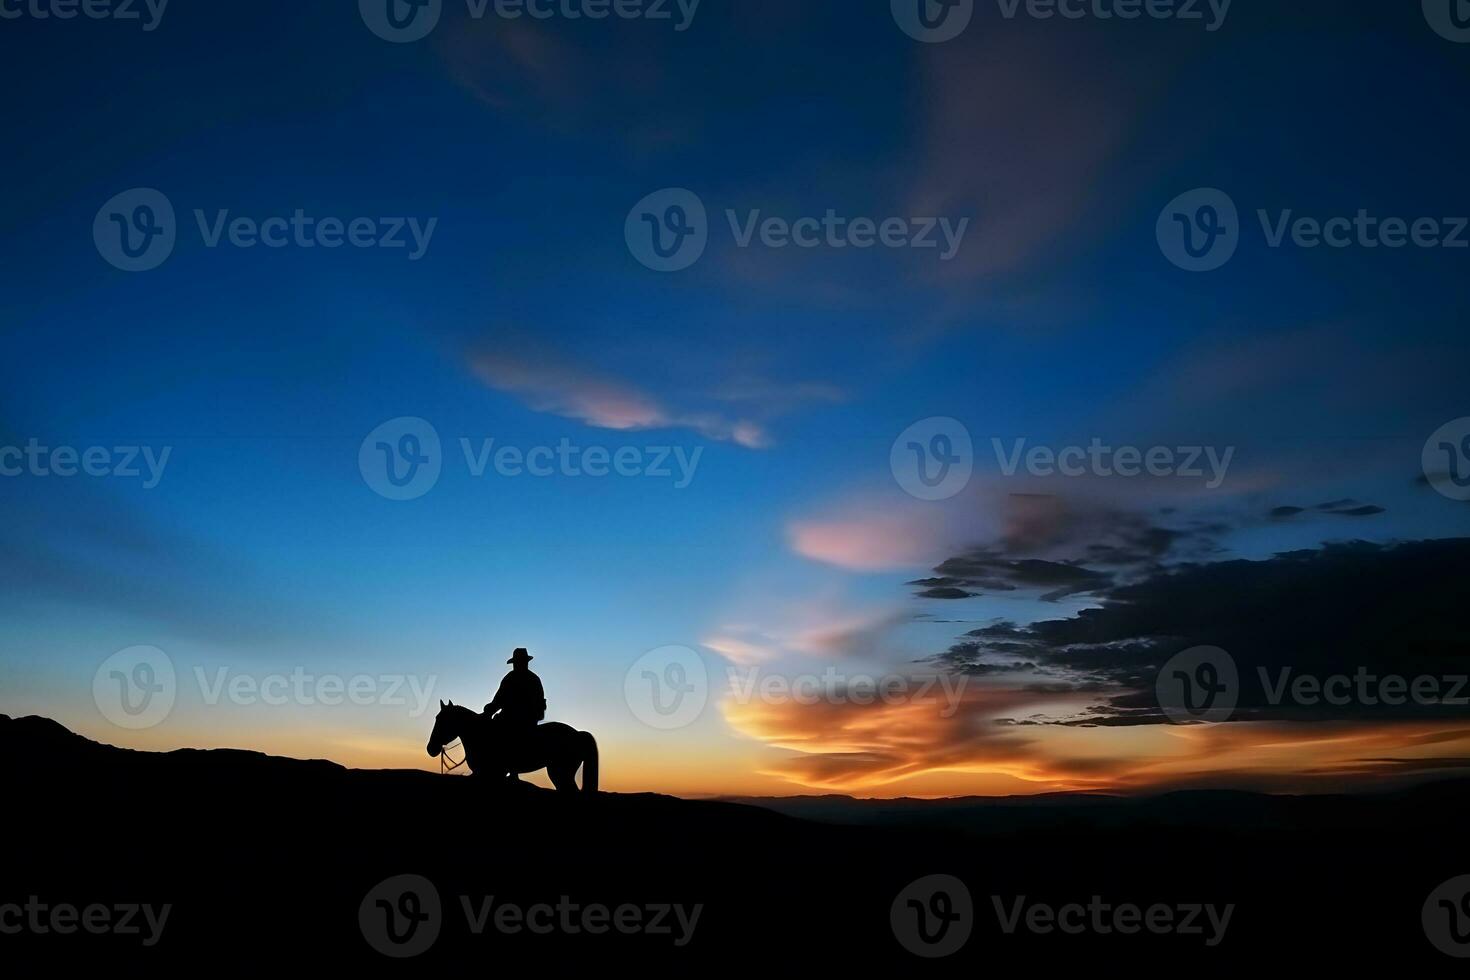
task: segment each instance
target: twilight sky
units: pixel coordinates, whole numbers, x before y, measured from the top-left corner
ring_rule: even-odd
[[[156,22],[0,18],[7,103],[0,247],[0,447],[139,448],[138,475],[57,475],[67,456],[1,456],[0,657],[0,712],[48,715],[96,739],[135,747],[236,746],[365,766],[422,766],[435,698],[487,702],[514,646],[531,648],[555,718],[596,733],[609,790],[947,795],[1211,785],[1313,790],[1412,778],[1470,763],[1470,712],[1457,706],[1279,705],[1247,687],[1227,724],[1171,725],[1149,701],[1160,663],[1192,644],[1225,648],[1242,672],[1465,674],[1465,631],[1455,591],[1470,557],[1470,506],[1436,491],[1420,457],[1432,432],[1470,413],[1465,394],[1467,279],[1469,216],[1470,46],[1436,34],[1419,5],[1235,2],[1218,28],[1180,19],[1039,19],[981,0],[965,33],[938,44],[911,39],[879,0],[703,0],[683,31],[674,20],[476,17],[454,0],[425,39],[393,44],[370,31],[353,3],[173,2]],[[93,698],[99,664],[138,645],[163,650],[178,675],[173,710],[151,728],[119,728]],[[650,727],[624,697],[630,666],[670,644],[690,648],[709,676],[708,705],[683,728]],[[1238,208],[1234,256],[1214,271],[1186,272],[1160,246],[1175,199],[1216,187]],[[783,681],[945,677],[952,700],[740,697],[728,672]],[[1028,472],[1025,450],[1098,446],[1198,455],[1202,475]],[[172,253],[148,271],[120,270],[101,245],[112,222],[133,222],[136,188],[158,190],[174,210]],[[1434,223],[1447,241],[1435,248],[1354,238],[1342,247],[1271,238],[1283,222],[1360,215]],[[956,419],[971,440],[970,479],[940,500],[914,495],[905,429],[933,449],[934,418]],[[705,251],[686,269],[655,271],[635,231],[669,219],[667,188],[686,189],[704,208]],[[433,487],[402,501],[371,473],[379,439],[404,460],[402,418],[424,419],[439,441]],[[854,219],[903,219],[906,241],[930,223],[936,247],[858,247]],[[328,218],[397,238],[404,247],[326,246]],[[373,677],[372,703],[323,704],[322,677]],[[767,217],[821,228],[803,248],[756,229]],[[248,691],[281,676],[309,678],[274,705]],[[279,230],[279,248],[255,243],[238,219]]]

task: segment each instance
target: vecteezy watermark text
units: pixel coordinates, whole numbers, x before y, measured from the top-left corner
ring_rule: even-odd
[[[702,903],[687,907],[681,903],[620,904],[614,907],[599,903],[580,904],[563,894],[554,906],[550,903],[520,904],[496,900],[495,896],[485,896],[474,901],[465,894],[460,900],[470,932],[478,937],[493,926],[495,932],[510,935],[526,932],[537,935],[561,934],[565,935],[618,933],[624,935],[668,936],[675,947],[684,947],[691,941],[704,907]]]
[[[471,476],[481,477],[492,464],[496,474],[505,477],[529,476],[539,478],[558,476],[603,478],[610,476],[672,479],[676,490],[690,486],[703,452],[703,447],[695,447],[691,452],[680,446],[623,446],[612,449],[602,446],[582,447],[563,437],[555,447],[543,445],[523,449],[513,445],[495,445],[495,438],[482,439],[477,446],[464,437],[459,443]]]
[[[1149,19],[1156,20],[1175,20],[1186,23],[1201,23],[1206,31],[1212,33],[1223,27],[1234,0],[995,0],[1005,20],[1012,20],[1023,14],[1031,19],[1046,20],[1057,18],[1074,21],[1087,19],[1100,21]]]
[[[158,29],[170,0],[0,0],[0,20],[17,20],[22,19],[67,21],[81,16],[93,20],[138,21],[145,33]]]
[[[70,903],[48,903],[31,894],[23,905],[15,902],[0,904],[0,935],[70,935],[82,932],[93,935],[137,936],[144,947],[154,947],[161,938],[173,906],[165,903],[157,907],[144,903],[92,903],[80,907]]]
[[[1176,21],[1203,25],[1206,32],[1213,33],[1223,27],[1233,0],[996,0],[997,9],[1004,19],[1013,20],[1021,16],[1042,21],[1057,19],[1065,20],[1130,21],[1142,19]],[[911,37],[929,44],[951,40],[965,31],[974,15],[977,0],[890,0],[891,11],[896,24]]]
[[[929,217],[849,217],[829,207],[822,216],[783,217],[764,214],[762,209],[723,211],[735,247],[745,249],[758,245],[772,250],[795,249],[864,250],[874,248],[936,250],[940,261],[949,261],[958,254],[970,223],[970,218]],[[671,272],[689,268],[703,255],[712,232],[703,200],[685,188],[667,188],[644,197],[629,212],[625,221],[625,240],[632,255],[645,266],[656,271]]]
[[[50,447],[31,437],[24,446],[0,446],[0,477],[18,477],[26,475],[40,478],[86,476],[97,478],[142,478],[143,489],[153,489],[160,484],[173,447],[165,446],[157,450],[148,446],[94,446],[83,448],[68,446]]]
[[[1205,484],[1207,489],[1216,489],[1223,483],[1235,452],[1235,447],[1227,447],[1222,451],[1213,446],[1155,446],[1144,448],[1133,446],[1111,446],[1094,437],[1087,446],[1075,445],[1056,448],[1037,444],[1027,449],[1027,439],[1014,439],[1008,449],[1000,438],[992,438],[992,446],[1002,473],[1007,477],[1014,476],[1023,464],[1028,474],[1041,477],[1057,475],[1068,477],[1094,476],[1131,478],[1145,475],[1157,477],[1209,478]],[[1208,473],[1203,464],[1208,463]]]
[[[1008,901],[997,895],[991,895],[991,902],[1002,931],[1008,935],[1024,930],[1035,934],[1100,935],[1131,935],[1141,933],[1200,937],[1206,947],[1216,947],[1223,941],[1235,909],[1234,903],[1220,906],[1209,903],[1155,903],[1144,906],[1128,902],[1113,904],[1094,894],[1086,904],[1075,902],[1058,905],[1027,900],[1027,896],[1016,896]]]
[[[543,21],[558,19],[571,21],[615,19],[673,23],[675,32],[686,32],[692,24],[702,0],[464,0],[469,19],[478,21],[492,15],[503,20],[529,19]],[[445,0],[359,0],[359,11],[365,25],[377,36],[392,43],[410,43],[427,37],[436,27],[443,14]]]
[[[347,245],[357,248],[412,248],[407,255],[408,261],[418,261],[425,254],[438,222],[437,216],[422,222],[417,217],[359,217],[348,219],[311,216],[298,207],[289,217],[273,216],[262,219],[246,216],[231,217],[229,209],[219,209],[210,214],[198,209],[192,212],[206,248],[218,248],[224,242],[234,247],[247,249],[259,246],[276,249],[290,247],[331,249]]]
[[[338,674],[309,672],[299,665],[288,673],[246,674],[224,667],[215,668],[211,676],[202,666],[195,666],[193,673],[205,704],[215,706],[222,701],[241,706],[278,706],[291,705],[336,707],[343,705],[409,707],[409,717],[416,718],[424,715],[433,699],[433,691],[438,679],[435,674],[422,678],[416,675],[394,674],[373,675],[360,673],[348,676]]]
[[[846,674],[829,665],[821,674],[809,673],[790,675],[764,670],[759,667],[727,668],[731,701],[743,705],[752,703],[813,705],[817,704],[896,705],[936,705],[939,718],[951,718],[959,708],[969,677],[940,672],[918,676],[893,675]]]

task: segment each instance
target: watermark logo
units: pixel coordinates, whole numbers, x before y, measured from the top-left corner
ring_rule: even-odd
[[[1203,272],[1218,269],[1233,257],[1240,243],[1239,215],[1235,204],[1228,194],[1213,188],[1199,188],[1180,195],[1174,199],[1161,211],[1156,224],[1156,236],[1161,252],[1176,266],[1189,272]]]
[[[1432,29],[1441,36],[1456,43],[1470,43],[1470,0],[1421,0],[1424,16]]]
[[[1233,658],[1225,650],[1211,646],[1197,646],[1180,652],[1168,660],[1161,669],[1156,681],[1157,700],[1164,714],[1175,724],[1225,721],[1231,716],[1239,698],[1240,686],[1237,667]]]
[[[706,209],[701,199],[692,191],[682,188],[667,188],[646,196],[631,208],[625,222],[625,238],[631,254],[644,266],[655,271],[672,272],[686,269],[699,260],[708,245],[709,227]]]
[[[135,730],[153,727],[165,720],[173,708],[177,694],[177,679],[173,662],[163,651],[153,646],[139,645],[120,650],[106,659],[95,672],[92,685],[94,702],[101,713],[109,722],[121,728]]]
[[[381,39],[393,43],[408,43],[421,40],[434,30],[442,14],[443,0],[359,0],[359,10],[366,27]]]
[[[443,916],[439,894],[433,883],[419,875],[405,874],[388,878],[374,886],[363,898],[358,911],[359,926],[368,945],[381,954],[395,958],[409,958],[426,952],[436,941],[441,929]]]
[[[96,214],[93,227],[94,242],[100,255],[113,266],[126,272],[143,272],[156,268],[169,258],[176,244],[177,224],[174,209],[166,195],[154,188],[135,188],[120,193],[108,200]]]
[[[361,444],[358,458],[359,468],[364,480],[373,491],[390,500],[405,501],[418,498],[429,492],[437,483],[441,473],[443,460],[438,433],[430,423],[419,417],[399,417],[384,422],[367,435]]]
[[[973,471],[974,453],[970,433],[962,423],[950,417],[931,417],[914,423],[904,430],[892,444],[890,452],[890,469],[899,486],[913,497],[930,501],[948,499],[960,493],[968,484]]]
[[[1455,958],[1470,958],[1470,875],[1461,875],[1443,882],[1430,893],[1422,907],[1421,920],[1427,939],[1442,953]]]
[[[902,31],[913,39],[927,43],[939,43],[951,40],[963,33],[969,25],[974,15],[975,0],[891,0],[891,10],[894,20]]]
[[[950,874],[935,874],[918,879],[904,888],[893,901],[890,910],[890,923],[896,939],[906,950],[920,957],[938,958],[950,955],[962,948],[969,939],[975,920],[972,898],[964,882]]]
[[[702,658],[692,648],[676,645],[667,645],[647,652],[631,665],[625,675],[624,686],[625,701],[636,718],[650,727],[662,730],[679,729],[692,723],[702,714],[708,698],[708,673]]]
[[[1430,486],[1445,497],[1459,501],[1470,501],[1470,417],[1463,417],[1449,422],[1439,428],[1425,443],[1421,460],[1424,474]]]

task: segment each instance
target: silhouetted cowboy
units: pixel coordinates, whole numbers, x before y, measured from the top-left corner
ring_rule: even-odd
[[[498,720],[506,723],[513,738],[519,738],[526,734],[526,729],[534,726],[545,717],[546,702],[542,685],[538,676],[527,668],[528,662],[533,659],[525,648],[516,648],[508,662],[514,668],[503,678],[494,698],[485,708],[485,715],[494,716],[498,712]]]

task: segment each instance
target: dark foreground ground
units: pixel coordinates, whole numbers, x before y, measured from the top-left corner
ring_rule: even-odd
[[[1093,797],[881,803],[827,797],[753,803],[690,801],[654,795],[561,796],[534,789],[492,794],[472,779],[399,771],[365,771],[236,751],[133,752],[93,743],[44,718],[0,719],[5,861],[0,876],[0,963],[19,965],[96,958],[124,976],[147,968],[236,973],[459,968],[504,976],[571,965],[643,970],[714,966],[733,972],[846,969],[991,974],[1075,967],[1109,975],[1210,975],[1398,968],[1417,976],[1464,975],[1470,960],[1452,958],[1432,946],[1420,915],[1436,885],[1470,871],[1466,824],[1470,782],[1454,781],[1377,796],[1279,797],[1230,793],[1184,793],[1132,800]],[[1002,910],[1080,903],[1082,932],[1006,930]],[[1189,916],[1198,932],[1119,930],[1118,906],[1167,907],[1176,926]],[[952,884],[892,907],[911,882],[936,873],[952,876],[969,892],[969,909]],[[1223,932],[1195,905],[1234,906]],[[965,940],[946,957],[921,959],[903,944],[932,952]],[[926,909],[930,946],[917,937],[919,907]],[[1470,955],[1469,903],[1461,924]]]

